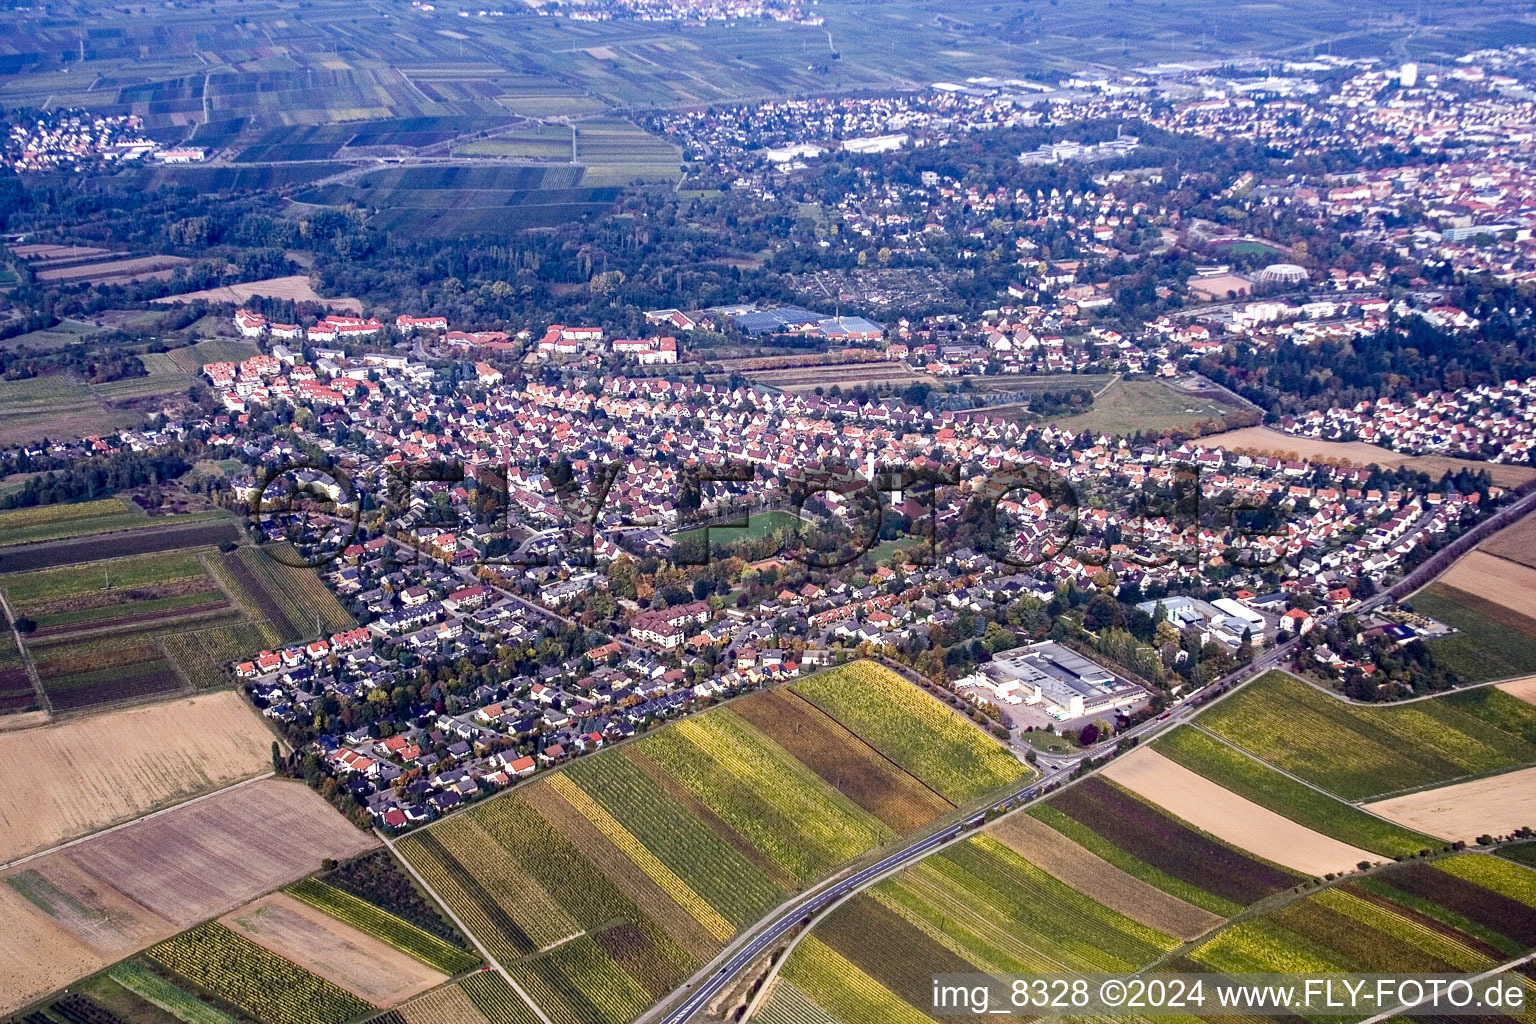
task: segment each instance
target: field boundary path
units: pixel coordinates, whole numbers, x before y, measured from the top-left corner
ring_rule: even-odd
[[[15,617],[3,593],[0,591],[0,609],[2,609],[11,630],[26,672],[42,707],[52,717],[53,708],[41,683],[40,678],[27,648],[23,642],[21,633],[15,624]]]
[[[1532,952],[1520,957],[1503,963],[1474,976],[1468,980],[1472,985],[1520,966],[1536,958],[1536,952]],[[1400,1003],[1392,1008],[1360,1021],[1359,1024],[1380,1024],[1407,1011],[1411,1012],[1414,1007],[1404,1003]]]
[[[1,872],[31,861],[143,822],[181,808],[219,796],[244,786],[275,777],[275,772],[268,771],[186,800],[179,801],[137,817],[87,834],[30,854],[0,865]]]
[[[551,1020],[514,979],[504,965],[500,963],[480,941],[473,931],[464,924],[450,906],[415,868],[408,859],[399,854],[395,847],[395,841],[376,828],[375,834],[390,852],[395,861],[406,869],[413,879],[445,913],[451,921],[468,939],[485,961],[499,973],[517,995],[532,1011],[542,1024],[554,1024]]]

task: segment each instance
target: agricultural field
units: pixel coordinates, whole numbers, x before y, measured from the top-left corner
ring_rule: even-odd
[[[241,596],[236,601],[250,600],[262,611],[262,617],[276,626],[284,637],[298,638],[316,635],[315,624],[318,619],[321,636],[356,627],[355,622],[313,569],[286,564],[293,560],[275,545],[269,545],[277,557],[263,549],[244,547],[223,557],[223,566],[237,583]]]
[[[1124,435],[1146,430],[1155,431],[1192,428],[1201,421],[1219,421],[1239,408],[1232,400],[1219,392],[1198,396],[1181,392],[1158,380],[1121,380],[1096,397],[1093,408],[1079,414],[1051,417],[1052,422],[1058,427],[1075,431]]]
[[[266,1024],[339,1024],[369,1011],[369,1004],[341,988],[212,921],[148,949],[145,958]]]
[[[382,1024],[539,1024],[538,1018],[499,973],[484,970],[470,975],[454,985],[442,987],[397,1008],[398,1020],[377,1019]]]
[[[1361,800],[1536,764],[1536,707],[1491,686],[1463,691],[1403,706],[1353,707],[1284,673],[1272,672],[1206,710],[1196,720],[1200,726],[1278,768],[1348,800]]]
[[[53,524],[20,525],[26,520],[17,520],[10,531],[0,525],[0,539],[6,542],[0,552],[0,573],[12,573],[96,561],[103,559],[214,545],[239,540],[239,530],[222,510],[153,517],[137,512],[121,515],[109,513],[91,518],[69,519]],[[76,507],[68,504],[44,507],[62,511]],[[114,498],[89,505],[119,504]],[[55,534],[57,539],[45,539],[44,534]],[[32,512],[31,508],[13,512]]]
[[[1400,827],[1292,779],[1263,762],[1242,753],[1195,727],[1183,726],[1157,740],[1153,750],[1231,792],[1317,832],[1384,857],[1410,856],[1438,845],[1427,835]]]
[[[10,926],[0,937],[0,1013],[7,1012],[174,935],[316,870],[324,858],[342,859],[374,847],[374,838],[355,829],[320,797],[300,783],[268,780],[249,783],[168,810],[27,862],[0,874],[0,909]]]
[[[1298,873],[1257,859],[1205,833],[1116,784],[1094,776],[1073,786],[1027,812],[1100,858],[1152,886],[1206,910],[1225,916],[1294,885],[1301,877]]]
[[[11,797],[0,808],[0,864],[269,770],[272,733],[236,692],[228,691],[25,729],[0,732],[0,783]]]
[[[322,304],[330,308],[356,314],[361,312],[361,304],[357,299],[348,297],[324,298],[314,291],[307,275],[291,275],[169,296],[152,300],[158,304],[182,304],[198,301],[213,303],[244,303],[254,296]]]
[[[1410,600],[1414,610],[1452,626],[1457,630],[1456,634],[1429,641],[1428,645],[1438,661],[1459,674],[1469,683],[1536,673],[1536,620],[1509,606],[1438,581],[1412,595]]]
[[[450,976],[471,970],[482,962],[479,957],[455,946],[348,892],[313,878],[295,883],[286,890],[293,898],[324,912],[349,925],[376,938],[441,973]]]
[[[1205,969],[1231,972],[1306,971],[1478,972],[1536,943],[1536,873],[1507,860],[1485,855],[1462,855],[1434,862],[1405,864],[1307,896],[1263,915],[1231,925],[1187,954],[1189,963]]]
[[[355,927],[282,891],[268,895],[218,919],[225,928],[376,1007],[391,1007],[444,983],[449,977],[365,930]]]
[[[793,891],[846,863],[952,811],[953,804],[808,701],[782,689],[752,695],[663,729],[618,750],[602,752],[401,839],[396,848],[554,1022],[565,1024],[623,1024],[679,983],[746,925],[755,921]],[[994,764],[983,744],[1012,761],[989,737],[954,716],[965,732],[951,731],[944,706],[913,689],[917,702],[888,692],[882,710],[903,731],[954,738],[961,763]],[[986,782],[996,789],[1010,779],[997,770]],[[929,759],[957,771],[943,756]]]
[[[71,375],[55,374],[45,376],[0,382],[0,443],[20,443],[36,441],[45,437],[82,436],[142,425],[143,417],[140,413],[113,407],[87,383]]]
[[[617,186],[592,187],[584,184],[581,167],[546,163],[533,165],[396,167],[372,171],[346,184],[325,185],[300,193],[295,200],[312,205],[353,205],[372,212],[370,225],[386,229],[419,231],[431,234],[449,234],[468,229],[494,232],[549,226],[607,211],[618,196]]]
[[[241,340],[210,338],[189,346],[174,349],[168,354],[180,369],[191,374],[199,373],[203,365],[213,362],[241,362],[260,351],[254,343]]]
[[[888,670],[870,662],[860,662],[796,682],[791,688],[952,803],[964,803],[1017,783],[1029,775],[1031,771],[977,727]]]
[[[1470,552],[1458,560],[1438,578],[1441,584],[1452,589],[1476,595],[1522,617],[1536,621],[1536,569],[1515,560],[1505,559],[1480,548]]]
[[[0,624],[0,715],[14,714],[41,710],[41,703],[23,659],[14,633],[8,623]]]
[[[1353,869],[1357,864],[1374,860],[1372,853],[1302,825],[1222,787],[1152,749],[1142,749],[1118,759],[1106,767],[1102,776],[1155,804],[1181,820],[1225,842],[1271,862],[1313,876]]]
[[[29,619],[35,625],[24,642],[52,708],[72,710],[124,699],[174,691],[185,686],[160,638],[190,630],[229,627],[246,621],[204,567],[205,552],[195,548],[105,559],[97,562],[14,573],[0,578],[0,585],[14,617]],[[195,682],[205,686],[220,682],[199,668]],[[196,653],[182,644],[175,649],[186,658]]]
[[[1481,835],[1508,835],[1520,828],[1536,826],[1536,768],[1526,768],[1507,773],[1391,798],[1364,805],[1373,813],[1446,840],[1471,842]]]

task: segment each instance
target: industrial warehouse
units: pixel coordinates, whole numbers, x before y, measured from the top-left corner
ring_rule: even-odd
[[[1000,656],[983,666],[977,674],[959,681],[989,689],[1004,702],[1040,705],[1055,719],[1065,721],[1111,712],[1131,705],[1147,696],[1145,689],[1052,641],[1044,641]]]

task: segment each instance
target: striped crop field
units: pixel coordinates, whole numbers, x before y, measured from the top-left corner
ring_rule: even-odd
[[[622,1024],[675,988],[747,926],[762,918],[792,892],[956,809],[950,800],[808,701],[782,690],[755,694],[677,723],[616,749],[596,752],[518,789],[402,838],[395,846],[555,1024]],[[915,701],[892,698],[884,709],[926,737],[959,736],[970,762],[990,766],[983,783],[991,788],[1024,775],[995,767],[1014,760],[999,745],[929,697]]]
[[[450,976],[470,970],[482,963],[480,958],[448,943],[350,893],[313,878],[307,878],[290,886],[286,891],[295,898],[337,919],[379,939],[444,974]]]
[[[1397,864],[1315,890],[1285,892],[1260,912],[1216,925],[1192,946],[1144,925],[1102,902],[1114,888],[1096,884],[1071,887],[999,843],[1009,818],[985,831],[911,866],[820,919],[791,954],[758,1018],[773,1024],[913,1024],[954,1019],[932,1014],[932,977],[937,974],[1032,974],[1149,971],[1251,973],[1479,973],[1536,947],[1536,872],[1511,860],[1479,853]]]
[[[1536,707],[1495,688],[1485,687],[1400,706],[1353,707],[1284,673],[1272,672],[1201,713],[1197,724],[1266,762],[1348,800],[1360,800],[1536,763]]]
[[[1021,781],[1030,771],[976,726],[887,669],[872,662],[857,662],[793,684],[792,689],[870,744],[882,754],[953,803],[961,804]]]
[[[1441,842],[1384,820],[1290,778],[1266,764],[1193,727],[1185,725],[1159,739],[1154,746],[1158,752],[1238,795],[1335,839],[1389,857],[1411,855],[1440,846]]]

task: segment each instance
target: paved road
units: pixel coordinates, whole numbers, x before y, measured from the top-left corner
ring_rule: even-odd
[[[655,1024],[683,1024],[730,983],[735,974],[807,918],[848,895],[870,885],[897,868],[960,839],[984,820],[984,813],[915,842],[827,888],[811,891],[789,906],[742,945],[710,975],[693,983],[697,986],[674,1011],[657,1020]],[[1163,716],[1143,722],[1102,745],[1082,752],[1075,760],[1065,761],[1028,785],[997,800],[993,807],[1030,802],[1040,796],[1043,789],[1064,780],[1083,758],[1103,754],[1128,737],[1149,738],[1180,723],[1208,703],[1208,699],[1243,679],[1255,677],[1283,662],[1297,642],[1294,638],[1263,653],[1249,664],[1202,687]]]

